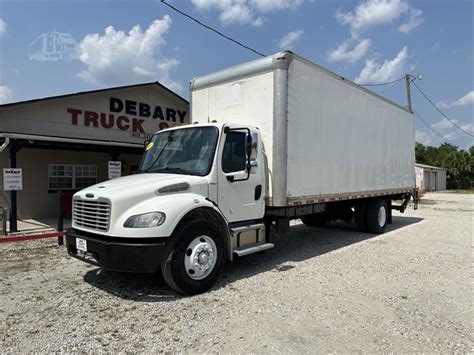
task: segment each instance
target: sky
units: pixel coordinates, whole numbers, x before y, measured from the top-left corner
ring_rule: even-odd
[[[436,146],[446,141],[465,149],[473,144],[474,124],[474,51],[473,36],[474,0],[311,0],[168,0],[172,5],[267,56],[282,50],[291,50],[316,63],[360,84],[384,83],[396,80],[408,73],[417,77],[416,83],[439,108],[463,130],[456,127],[439,113],[412,85],[413,107],[416,113],[416,141]],[[4,103],[156,80],[188,99],[188,83],[192,78],[258,58],[257,54],[228,41],[179,14],[158,1],[97,1],[0,0],[0,103]],[[406,105],[405,81],[401,80],[391,85],[373,86],[368,88],[402,105]],[[65,46],[54,48],[47,45],[48,36],[57,38]],[[45,60],[45,48],[56,56]]]

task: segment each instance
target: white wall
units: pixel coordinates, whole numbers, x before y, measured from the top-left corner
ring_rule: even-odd
[[[288,128],[288,196],[320,196],[405,188],[413,188],[415,183],[414,168],[414,125],[413,116],[406,111],[345,82],[324,71],[296,59],[291,62],[289,71]]]

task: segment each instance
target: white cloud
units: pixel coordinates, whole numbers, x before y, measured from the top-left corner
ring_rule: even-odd
[[[353,63],[362,58],[367,54],[372,42],[367,38],[361,38],[361,34],[370,28],[393,23],[402,19],[406,20],[398,26],[399,32],[408,33],[423,22],[422,11],[411,6],[407,0],[365,0],[360,2],[352,11],[344,11],[339,8],[336,11],[335,16],[338,22],[343,26],[348,25],[350,28],[350,38],[341,43],[338,47],[327,52],[327,59],[329,62],[340,61],[345,61]],[[369,73],[376,68],[376,63],[372,60],[368,60],[364,69]]]
[[[385,60],[383,64],[378,63],[372,59],[367,59],[364,67],[357,78],[355,80],[356,83],[362,83],[364,84],[385,82],[397,79],[407,72],[410,69],[408,63],[408,50],[406,46],[397,54],[397,56],[391,60]]]
[[[442,118],[441,120],[433,124],[431,124],[431,128],[440,135],[444,137],[445,140],[455,143],[468,137],[467,135],[445,118]],[[474,122],[463,123],[457,120],[453,119],[452,120],[465,131],[474,134]],[[438,136],[431,132],[430,133],[431,139],[434,140],[438,139],[439,140]],[[460,142],[456,144],[461,145]]]
[[[299,7],[303,2],[303,0],[250,0],[250,3],[259,11],[263,13],[267,13],[272,11],[289,9],[293,10]]]
[[[473,105],[474,103],[474,89],[467,93],[467,94],[460,98],[451,102],[442,101],[438,102],[438,106],[442,108],[460,107],[465,106]]]
[[[302,29],[298,31],[293,31],[288,33],[284,36],[283,36],[279,42],[279,45],[280,49],[284,50],[288,49],[292,49],[295,42],[299,40],[303,34],[303,33]]]
[[[349,39],[345,41],[335,49],[328,51],[327,56],[327,60],[331,62],[338,61],[347,61],[353,63],[365,56],[372,42],[370,39],[363,39],[359,41],[353,39]],[[352,50],[349,48],[353,46]]]
[[[8,88],[8,86],[0,86],[0,104],[4,104],[10,102],[12,98],[12,93],[11,89]]]
[[[448,120],[445,118],[442,119],[442,120],[436,123],[430,125],[435,130],[444,134],[445,133],[446,133],[454,127],[452,123]]]
[[[0,16],[0,36],[4,34],[5,32],[6,34],[7,25],[5,21]]]
[[[168,14],[161,19],[153,21],[147,29],[143,31],[138,24],[127,33],[115,29],[111,26],[107,27],[104,34],[87,34],[80,43],[80,60],[88,67],[77,75],[82,79],[93,84],[109,86],[156,80],[173,90],[182,91],[182,85],[171,78],[170,74],[179,64],[179,60],[172,58],[167,58],[161,54],[162,50],[166,43],[165,36],[169,29],[172,21]]]
[[[429,133],[424,131],[420,131],[416,130],[415,135],[415,141],[424,145],[432,145],[433,141],[433,135]]]
[[[473,122],[469,122],[471,123],[460,124],[460,126],[463,130],[468,132],[472,134],[474,134],[474,124]]]
[[[411,7],[406,0],[367,0],[358,4],[353,11],[345,12],[339,9],[336,12],[336,17],[341,25],[349,25],[351,28],[352,37],[358,37],[359,33],[368,28],[392,23],[405,15],[409,16],[408,21],[400,26],[399,30],[406,33],[417,26],[422,23],[422,11]]]
[[[266,14],[273,11],[290,10],[298,8],[303,2],[303,0],[219,0],[191,0],[195,8],[200,11],[207,11],[216,10],[220,13],[219,18],[221,24],[225,25],[237,23],[238,24],[249,24],[256,27],[261,26],[265,21],[261,14]]]
[[[251,25],[255,27],[259,27],[262,26],[265,21],[265,19],[261,17],[258,17],[252,21]]]
[[[399,31],[403,33],[407,33],[409,32],[420,25],[424,20],[422,16],[423,12],[422,10],[411,8],[409,13],[409,17],[407,21],[402,24],[398,27]]]
[[[191,0],[191,1],[195,7],[199,10],[209,10],[215,7],[219,6],[220,3],[224,1],[218,0]]]
[[[458,138],[465,137],[465,133],[464,133],[456,127],[450,121],[444,118],[437,122],[431,125],[432,128],[450,140],[456,139]],[[474,123],[472,122],[466,123],[462,123],[457,120],[453,119],[451,120],[454,122],[464,130],[474,135]]]
[[[467,148],[474,144],[473,140],[463,132],[453,125],[450,121],[444,118],[439,121],[430,125],[433,131],[423,132],[425,131],[416,131],[416,141],[428,145],[433,145],[445,141],[451,142],[459,146],[466,146]],[[463,123],[453,119],[453,121],[465,131],[474,134],[474,122]],[[439,133],[437,135],[433,132]]]
[[[229,3],[224,2],[221,4],[228,4],[221,9],[221,13],[219,18],[222,24],[234,23],[245,24],[250,23],[255,26],[258,26],[262,24],[262,20],[258,17],[256,18],[254,14],[250,8],[246,3],[241,2],[237,2]]]

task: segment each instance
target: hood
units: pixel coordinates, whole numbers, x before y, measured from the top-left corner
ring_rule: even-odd
[[[94,200],[100,198],[104,198],[109,199],[112,203],[117,200],[126,200],[130,205],[148,198],[151,198],[172,193],[187,192],[193,192],[208,197],[208,181],[206,177],[195,176],[176,174],[144,173],[117,178],[102,182],[77,192],[74,197]],[[174,189],[172,185],[177,185],[182,188]],[[186,183],[190,187],[184,190],[182,186],[186,187]]]

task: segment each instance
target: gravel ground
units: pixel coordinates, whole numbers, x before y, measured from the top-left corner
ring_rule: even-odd
[[[0,244],[0,352],[100,351],[167,352],[171,351],[284,353],[323,352],[472,352],[474,343],[473,329],[472,247],[474,194],[429,193],[417,211],[410,209],[403,215],[395,212],[394,221],[385,234],[378,236],[357,232],[351,225],[339,224],[325,228],[312,228],[296,223],[285,236],[280,237],[275,248],[263,254],[247,256],[230,265],[215,287],[207,293],[192,297],[184,297],[167,288],[158,276],[123,274],[103,271],[68,257],[64,247],[55,246],[55,240],[46,240]]]

